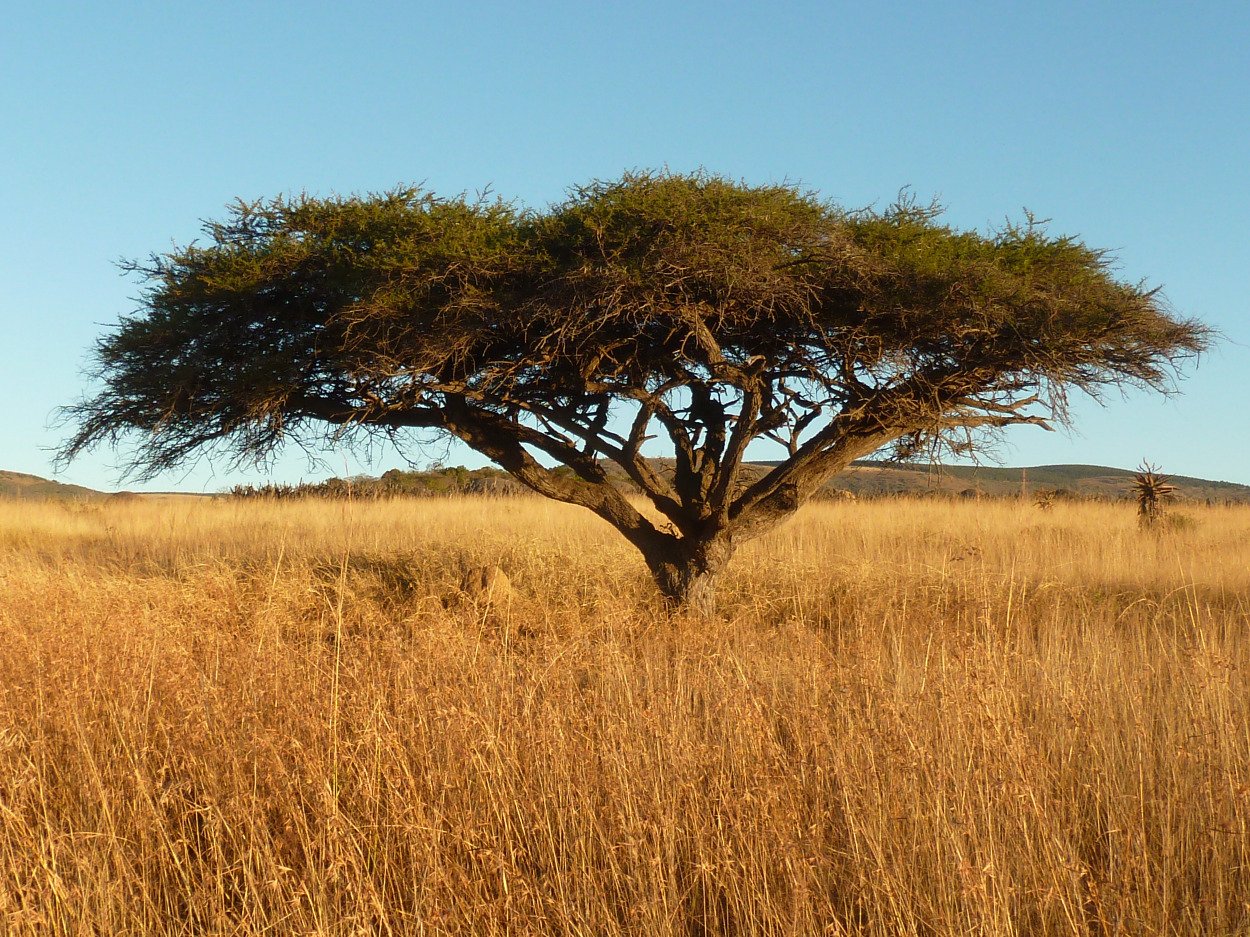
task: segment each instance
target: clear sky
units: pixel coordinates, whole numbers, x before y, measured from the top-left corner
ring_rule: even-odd
[[[560,199],[568,186],[635,168],[707,169],[751,182],[796,180],[850,207],[889,202],[902,186],[942,200],[958,226],[983,228],[1028,208],[1060,231],[1117,251],[1123,278],[1162,286],[1172,305],[1221,329],[1226,339],[1187,376],[1173,400],[1136,394],[1078,407],[1076,436],[1017,427],[1002,458],[1008,465],[1084,462],[1130,467],[1147,457],[1171,472],[1250,483],[1250,299],[1250,5],[1243,3],[761,3],[581,2],[479,3],[53,2],[10,9],[0,39],[0,468],[51,476],[51,451],[66,434],[53,424],[56,408],[85,392],[83,369],[92,340],[133,306],[136,284],[121,276],[115,262],[186,243],[231,200],[303,190],[324,195],[418,183],[447,194],[484,188],[537,207]],[[201,465],[145,486],[209,491],[256,477]],[[116,458],[105,452],[76,461],[60,479],[102,488],[117,488]],[[325,476],[293,456],[275,467],[282,480]],[[331,453],[331,472],[361,468]],[[468,453],[453,452],[452,461],[481,464]],[[383,456],[373,472],[398,463]]]

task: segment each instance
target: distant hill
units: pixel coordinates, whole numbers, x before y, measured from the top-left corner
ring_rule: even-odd
[[[836,477],[827,487],[865,497],[900,495],[931,495],[1001,497],[1018,496],[1024,489],[1031,498],[1044,491],[1077,498],[1112,500],[1128,497],[1134,471],[1102,466],[1074,464],[1049,465],[1014,468],[912,464],[863,459]],[[452,467],[423,472],[389,472],[380,479],[357,478],[346,481],[336,479],[305,486],[273,486],[235,489],[235,495],[301,496],[440,495],[464,493],[513,494],[528,490],[497,468],[468,469]],[[31,475],[0,471],[0,498],[47,499],[98,499],[110,494],[79,486],[63,484]],[[1250,503],[1250,485],[1182,476],[1170,476],[1179,500]],[[777,462],[755,462],[744,465],[744,481],[759,477]],[[662,474],[672,473],[672,459],[655,459]],[[624,473],[609,464],[613,476],[624,481]],[[142,497],[172,497],[173,492],[162,495],[146,494]]]
[[[28,474],[5,471],[0,471],[0,497],[23,499],[49,499],[80,500],[106,497],[105,493],[81,486],[65,484]]]
[[[1080,498],[1118,499],[1128,495],[1135,471],[1095,465],[1067,464],[1006,468],[1000,467],[935,465],[862,460],[855,463],[832,482],[833,487],[864,496],[898,494],[977,494],[990,497],[1018,496],[1025,489],[1031,496],[1043,491],[1054,491]],[[1250,486],[1229,482],[1174,475],[1169,479],[1177,488],[1177,497],[1182,500],[1250,503]]]

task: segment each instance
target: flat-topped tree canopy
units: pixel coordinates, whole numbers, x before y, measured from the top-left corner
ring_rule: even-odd
[[[134,435],[136,471],[152,474],[216,446],[244,459],[263,459],[288,438],[309,445],[362,432],[439,431],[460,439],[544,495],[587,507],[613,524],[641,550],[664,593],[678,601],[710,601],[710,581],[740,540],[775,525],[851,461],[890,444],[906,455],[943,445],[970,448],[1006,425],[1066,422],[1068,394],[1129,383],[1166,392],[1178,361],[1201,351],[1211,338],[1204,325],[1172,314],[1156,290],[1115,278],[1107,254],[1029,221],[986,233],[953,230],[935,208],[905,198],[884,210],[847,211],[793,185],[746,185],[711,174],[635,173],[573,189],[565,201],[540,212],[485,198],[441,197],[416,189],[341,198],[285,197],[233,206],[226,221],[206,224],[205,241],[127,266],[146,283],[140,309],[98,342],[99,393],[68,409],[78,428],[62,455]],[[739,478],[748,445],[761,438],[785,445],[789,458],[749,485]],[[616,463],[671,523],[664,531],[641,515],[604,469],[605,459]],[[676,468],[662,473],[641,451],[659,433],[670,439]],[[552,460],[572,468],[572,476],[543,467]]]

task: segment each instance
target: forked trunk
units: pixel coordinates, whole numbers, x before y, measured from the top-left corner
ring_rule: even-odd
[[[719,574],[728,562],[734,550],[732,542],[724,536],[705,540],[677,540],[651,550],[644,557],[659,589],[671,606],[705,616],[715,615]]]

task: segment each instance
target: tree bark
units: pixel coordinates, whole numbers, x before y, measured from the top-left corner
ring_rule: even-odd
[[[720,573],[732,557],[735,547],[731,537],[722,533],[706,538],[684,538],[661,543],[644,552],[644,558],[661,593],[672,608],[710,617],[716,613],[717,587]]]

